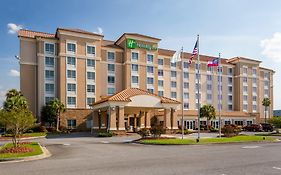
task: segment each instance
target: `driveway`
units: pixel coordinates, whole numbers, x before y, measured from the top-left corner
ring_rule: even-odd
[[[280,152],[281,146],[281,142],[273,143],[267,143],[227,144],[176,146],[158,146],[123,143],[133,139],[139,136],[132,136],[130,137],[96,138],[90,137],[53,138],[43,139],[38,139],[38,141],[45,145],[53,155],[52,157],[37,161],[14,163],[0,164],[0,174],[19,175],[17,174],[40,175],[81,175],[92,175],[96,174],[103,175],[115,174],[126,175],[160,174],[169,175],[173,174],[210,175],[241,175],[246,174],[248,175],[281,174],[281,156]]]

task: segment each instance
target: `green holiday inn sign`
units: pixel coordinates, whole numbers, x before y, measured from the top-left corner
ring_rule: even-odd
[[[157,46],[156,45],[152,45],[148,44],[140,43],[134,39],[129,39],[128,37],[127,42],[127,48],[132,49],[138,48],[142,48],[148,50],[157,50]]]

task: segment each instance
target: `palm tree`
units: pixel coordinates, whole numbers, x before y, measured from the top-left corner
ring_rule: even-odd
[[[6,94],[6,99],[14,97],[23,96],[21,92],[22,91],[19,91],[15,89],[13,89],[9,90]]]
[[[60,119],[60,114],[66,111],[65,104],[64,106],[63,101],[62,103],[59,99],[55,98],[54,100],[50,101],[50,103],[49,104],[51,109],[54,110],[57,117],[56,130],[59,131]]]
[[[20,91],[17,91],[16,89],[12,89],[8,91],[6,95],[6,101],[5,101],[3,106],[5,110],[9,111],[14,110],[28,110],[28,104],[26,98],[22,95]]]
[[[216,111],[214,107],[215,106],[213,106],[209,104],[205,105],[203,105],[200,109],[200,118],[206,118],[207,120],[207,124],[209,128],[209,121],[216,118]]]
[[[264,98],[262,102],[262,104],[265,108],[265,123],[267,123],[267,115],[268,107],[270,106],[271,102],[269,98]]]

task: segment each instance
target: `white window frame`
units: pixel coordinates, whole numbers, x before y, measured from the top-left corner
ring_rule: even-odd
[[[96,50],[96,45],[88,43],[86,43],[86,46],[85,50],[87,57],[95,57],[96,55],[97,48]],[[94,47],[95,49],[95,54],[88,54],[88,50],[87,50],[89,45],[89,47]]]
[[[66,53],[68,54],[75,55],[77,52],[77,41],[75,41],[67,40],[66,43]],[[68,43],[73,44],[75,44],[75,52],[69,51],[68,50],[68,46],[67,48]]]

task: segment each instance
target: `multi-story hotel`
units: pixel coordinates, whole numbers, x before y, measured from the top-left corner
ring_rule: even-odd
[[[125,33],[115,41],[104,40],[104,36],[102,35],[78,29],[72,29],[58,28],[54,34],[24,30],[20,30],[18,34],[20,42],[20,71],[21,75],[20,82],[21,91],[28,100],[30,108],[35,115],[40,119],[41,108],[52,99],[58,98],[66,105],[67,111],[62,114],[60,122],[62,126],[80,129],[105,129],[122,131],[151,126],[151,122],[159,122],[169,129],[176,129],[181,123],[182,114],[180,108],[184,107],[184,126],[189,129],[196,129],[198,124],[197,120],[198,106],[205,104],[212,104],[217,110],[221,108],[222,125],[229,124],[245,125],[264,121],[265,115],[262,103],[263,98],[268,97],[273,101],[273,77],[274,71],[260,66],[261,61],[242,57],[237,57],[221,60],[222,70],[222,82],[219,86],[218,71],[216,67],[208,67],[206,63],[215,57],[200,55],[200,65],[196,64],[196,60],[189,66],[188,61],[191,55],[190,53],[183,53],[183,63],[171,63],[171,58],[176,51],[158,48],[159,43],[161,39],[135,33]],[[217,118],[211,122],[214,127],[218,128],[219,122]],[[273,108],[271,103],[267,116],[271,116]],[[202,124],[206,124],[206,119],[202,119]],[[220,88],[223,95],[218,94]],[[196,102],[200,97],[200,105]],[[223,105],[218,104],[220,98]],[[198,87],[200,94],[196,94]],[[200,69],[200,74],[195,73]],[[196,83],[199,78],[199,84]]]

